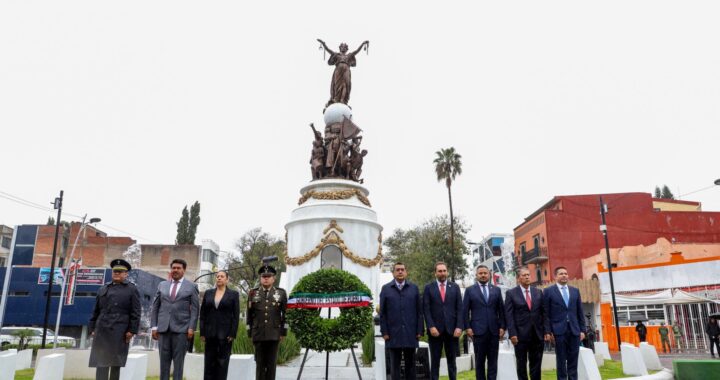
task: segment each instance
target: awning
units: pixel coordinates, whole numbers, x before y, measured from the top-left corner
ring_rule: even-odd
[[[700,303],[711,302],[720,304],[720,301],[713,300],[686,292],[679,289],[667,289],[662,291],[654,293],[646,293],[633,295],[615,294],[616,302],[617,306],[651,305],[659,304],[681,304]],[[604,293],[602,296],[602,303],[611,303],[611,297],[609,293]]]

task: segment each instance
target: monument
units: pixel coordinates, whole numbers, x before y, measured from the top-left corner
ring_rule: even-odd
[[[373,299],[378,299],[379,289],[378,281],[382,259],[382,227],[377,221],[377,213],[372,209],[368,189],[363,185],[362,166],[368,152],[361,147],[363,130],[357,125],[351,108],[348,104],[351,90],[351,76],[350,69],[356,65],[356,56],[363,48],[368,49],[369,42],[365,41],[355,50],[350,53],[346,44],[341,44],[338,52],[331,50],[323,41],[318,39],[322,49],[331,55],[327,63],[335,67],[331,82],[330,98],[323,111],[324,128],[316,128],[314,123],[310,124],[312,134],[311,153],[309,162],[311,171],[310,182],[301,188],[297,208],[292,211],[290,221],[285,225],[287,248],[285,260],[287,269],[282,277],[281,286],[290,291],[303,276],[323,268],[333,268],[345,270],[359,277],[372,292]]]

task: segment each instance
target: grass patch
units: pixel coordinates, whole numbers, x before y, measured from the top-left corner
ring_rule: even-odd
[[[622,371],[622,363],[619,361],[607,361],[606,359],[604,366],[598,368],[602,379],[610,379],[626,377]],[[475,370],[458,373],[457,380],[475,380]],[[542,371],[542,380],[554,380],[557,378],[557,374],[556,370]],[[448,376],[441,376],[440,380],[447,380]]]

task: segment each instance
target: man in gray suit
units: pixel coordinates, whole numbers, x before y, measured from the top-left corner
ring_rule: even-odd
[[[171,273],[172,281],[164,281],[159,284],[156,296],[154,301],[151,315],[152,335],[153,339],[159,340],[160,370],[160,380],[169,380],[170,368],[173,362],[173,380],[182,380],[184,360],[189,340],[193,337],[194,331],[197,324],[199,307],[199,292],[195,283],[183,278],[187,265],[186,261],[179,259],[174,259],[171,264]]]

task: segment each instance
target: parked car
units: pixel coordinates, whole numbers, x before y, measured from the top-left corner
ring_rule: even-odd
[[[17,332],[25,329],[30,330],[31,335],[26,338],[26,343],[32,345],[37,345],[42,344],[43,329],[38,327],[23,327],[16,326],[12,327],[3,327],[0,331],[0,345],[15,344],[19,344],[20,338],[17,334]],[[74,347],[76,346],[76,342],[75,338],[64,336],[58,336],[58,344],[67,345]],[[46,338],[46,345],[54,343],[54,331],[48,328]]]

